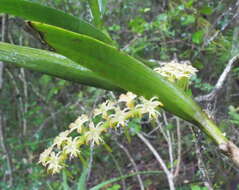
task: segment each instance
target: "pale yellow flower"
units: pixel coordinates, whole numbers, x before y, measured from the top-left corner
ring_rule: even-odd
[[[177,61],[173,60],[173,61],[167,63],[163,63],[161,67],[155,68],[154,70],[159,73],[170,81],[173,82],[175,82],[175,80],[179,80],[185,77],[185,78],[189,78],[196,74],[196,73],[198,70],[196,68],[192,67],[189,61],[181,61],[179,64]]]
[[[38,163],[40,163],[44,166],[48,165],[47,164],[48,159],[49,161],[50,155],[52,152],[53,147],[50,147],[46,149],[45,148],[44,152],[41,153],[39,159]]]
[[[96,108],[94,111],[94,116],[96,116],[102,114],[102,118],[107,119],[108,115],[108,111],[114,109],[114,107],[115,103],[111,101],[107,100],[107,101],[103,103],[98,107],[100,108]]]
[[[159,106],[163,106],[163,104],[155,99],[157,99],[157,97],[154,97],[149,100],[145,99],[144,97],[140,97],[140,99],[142,102],[142,104],[137,105],[136,108],[140,108],[141,109],[141,113],[143,114],[148,113],[149,117],[149,119],[156,118],[157,118],[158,114],[159,115],[161,114],[155,109],[159,107]]]
[[[83,124],[87,122],[88,120],[89,122],[89,119],[87,115],[83,114],[84,115],[79,116],[74,122],[69,125],[69,127],[71,131],[76,130],[77,130],[78,133],[81,133],[82,131]]]
[[[119,102],[125,102],[127,107],[129,108],[133,108],[134,106],[134,100],[137,96],[131,92],[127,92],[127,94],[121,94],[119,98]]]
[[[102,126],[103,122],[98,123],[96,126],[95,126],[93,122],[90,122],[89,127],[89,132],[88,130],[85,134],[86,139],[86,143],[89,143],[90,142],[94,144],[96,143],[97,145],[101,144],[99,143],[104,141],[103,140],[101,137],[102,132],[106,129],[102,128]]]
[[[117,125],[126,126],[127,122],[127,118],[126,117],[127,115],[126,110],[128,109],[122,110],[118,107],[117,107],[113,110],[115,110],[115,113],[110,115],[111,122],[112,124],[117,123]]]
[[[67,141],[69,137],[67,136],[69,135],[71,131],[70,130],[66,130],[66,131],[60,133],[54,140],[54,145],[56,145],[58,149],[59,148],[60,148],[63,143]]]
[[[66,154],[70,154],[70,158],[77,157],[78,154],[80,154],[80,149],[79,151],[80,144],[79,137],[77,137],[72,140],[72,137],[70,137],[67,142],[68,143],[64,146],[63,150],[64,150]]]
[[[56,152],[52,152],[50,155],[49,160],[47,162],[48,167],[48,171],[53,174],[57,173],[61,172],[60,171],[63,167],[61,163],[60,154],[61,154],[60,152],[56,154],[54,153]]]

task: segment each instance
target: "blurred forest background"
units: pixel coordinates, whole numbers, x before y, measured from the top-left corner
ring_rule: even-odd
[[[174,59],[183,60],[188,60],[200,71],[191,81],[191,92],[206,111],[216,120],[220,127],[235,143],[239,144],[239,98],[239,64],[235,62],[222,87],[216,91],[216,95],[202,98],[199,96],[210,94],[230,59],[239,53],[239,0],[204,0],[200,1],[192,0],[104,0],[104,17],[105,27],[114,40],[118,42],[119,48],[135,56],[139,56],[148,60],[152,60],[168,62]],[[62,80],[4,63],[4,69],[0,68],[0,99],[0,189],[6,190],[75,189],[82,173],[80,160],[75,159],[70,163],[69,168],[58,175],[48,175],[43,167],[37,163],[40,154],[52,141],[54,137],[62,131],[81,114],[91,112],[96,106],[104,101],[118,96],[119,94]],[[153,190],[168,189],[167,179],[160,165],[156,160],[153,154],[134,131],[140,132],[144,139],[148,140],[162,158],[169,170],[175,174],[174,182],[177,190],[239,189],[239,171],[227,161],[209,141],[207,137],[202,134],[186,122],[163,111],[162,116],[158,120],[158,127],[146,121],[141,125],[131,124],[128,134],[113,132],[107,134],[105,138],[108,148],[101,146],[84,150],[84,154],[91,158],[91,168],[87,176],[87,186],[91,187],[106,180],[139,171],[157,170],[163,173],[155,175],[140,175],[120,180],[103,188],[107,190],[135,190],[142,189]],[[29,46],[45,49],[43,45],[31,35],[24,30],[23,20],[15,17],[1,14],[0,18],[1,40],[23,46]],[[56,8],[91,22],[91,13],[86,0],[34,0],[36,2]]]

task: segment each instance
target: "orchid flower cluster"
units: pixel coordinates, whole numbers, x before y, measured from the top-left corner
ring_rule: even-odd
[[[82,156],[81,155],[81,150],[82,146],[97,145],[104,144],[103,135],[109,131],[109,130],[127,126],[130,120],[136,117],[141,118],[147,116],[151,120],[156,119],[160,114],[158,109],[164,105],[155,97],[148,100],[143,97],[138,97],[130,92],[120,95],[118,101],[112,101],[108,100],[97,107],[93,112],[92,118],[84,114],[80,116],[72,123],[71,123],[66,131],[62,132],[54,139],[53,144],[40,155],[39,161],[43,166],[47,167],[48,172],[53,174],[58,173],[66,166],[66,162],[68,158],[70,159]],[[178,63],[173,61],[155,69],[155,70],[172,82],[179,80],[184,77],[189,79],[197,70],[187,63]],[[95,122],[97,117],[100,117],[100,122]]]
[[[111,129],[115,129],[119,127],[125,127],[131,118],[140,117],[147,115],[150,120],[155,119],[159,114],[158,108],[163,105],[155,97],[148,100],[142,97],[137,97],[134,93],[129,92],[126,94],[121,94],[117,102],[107,100],[107,101],[99,105],[100,106],[93,111],[93,117],[91,118],[84,114],[79,117],[72,123],[71,123],[66,131],[60,133],[54,140],[52,145],[43,152],[40,156],[39,163],[46,167],[49,172],[53,174],[60,172],[66,165],[65,163],[67,158],[72,159],[80,156],[81,152],[80,148],[84,145],[99,145],[104,143],[103,137],[104,133],[105,133]],[[96,123],[94,122],[96,117],[101,117],[100,122]]]
[[[159,73],[164,77],[168,79],[169,81],[174,82],[179,81],[177,80],[185,79],[183,78],[189,79],[199,71],[191,65],[190,61],[181,61],[179,62],[175,60],[170,61],[172,62],[164,62],[160,64],[163,66],[155,68],[154,70]]]

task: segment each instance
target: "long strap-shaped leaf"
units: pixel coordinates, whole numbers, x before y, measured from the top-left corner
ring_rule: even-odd
[[[102,16],[100,10],[99,0],[88,0],[89,6],[90,4],[91,12],[95,26],[99,27],[97,28],[102,28],[103,24]]]
[[[71,81],[77,82],[83,84],[114,91],[122,91],[122,90],[98,75],[74,62],[67,58],[61,55],[54,53],[42,50],[35,49],[31,48],[18,46],[0,42],[0,60],[8,63],[12,63],[18,66],[26,68],[55,76],[64,79]]]
[[[178,116],[197,125],[218,144],[220,149],[228,154],[235,163],[239,166],[239,149],[225,137],[211,119],[210,120],[197,104],[181,90],[169,82],[165,80],[158,74],[134,58],[129,56],[113,47],[102,42],[87,36],[75,33],[56,27],[34,22],[32,26],[44,36],[44,40],[57,51],[62,54],[77,62],[81,61],[80,63],[85,67],[86,67],[120,87],[126,90],[131,91],[139,95],[149,98],[157,96],[164,105],[165,109]]]
[[[0,0],[0,12],[10,14],[21,17],[28,20],[40,22],[59,27],[78,33],[90,36],[106,43],[116,45],[116,42],[112,41],[107,32],[102,28],[102,30],[98,29],[85,21],[63,12],[56,9],[51,8],[35,3],[24,0]],[[155,63],[149,62],[138,57],[137,59],[142,60],[145,65],[152,67],[156,65]],[[93,3],[92,7],[97,6],[95,2],[100,0],[88,0]]]
[[[21,17],[28,20],[36,21],[56,26],[78,33],[84,34],[92,37],[102,41],[106,43],[112,44],[113,43],[109,36],[102,32],[98,29],[83,20],[82,20],[58,10],[35,3],[23,0],[0,0],[0,12],[6,13]]]

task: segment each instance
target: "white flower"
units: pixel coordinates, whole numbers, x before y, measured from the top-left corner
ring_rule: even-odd
[[[50,156],[48,162],[47,160],[48,167],[48,171],[49,171],[53,174],[61,172],[59,171],[64,167],[61,165],[60,156],[60,152],[56,154],[53,152],[52,152]]]
[[[163,63],[161,67],[155,68],[154,70],[159,73],[163,76],[167,78],[169,81],[174,82],[176,81],[174,80],[179,80],[185,77],[185,78],[189,78],[194,75],[198,71],[196,68],[192,67],[189,61],[181,61],[179,64],[177,61],[173,60],[173,61],[167,63]]]
[[[93,144],[96,143],[97,145],[101,144],[99,143],[104,141],[103,140],[101,137],[101,133],[105,130],[101,127],[103,122],[98,123],[96,126],[95,126],[93,122],[90,122],[89,127],[89,132],[88,130],[85,134],[86,139],[86,143],[92,142]]]
[[[79,137],[77,137],[72,140],[72,137],[68,139],[67,143],[64,147],[63,150],[64,150],[66,154],[70,154],[70,158],[77,157],[77,156],[80,152],[79,147],[80,146]]]
[[[48,159],[49,160],[51,152],[52,152],[53,147],[50,147],[46,149],[45,148],[44,153],[43,151],[40,155],[39,162],[37,163],[40,163],[44,166],[48,165],[47,164]]]
[[[129,108],[133,108],[134,106],[134,100],[137,96],[134,94],[130,92],[127,92],[127,94],[121,94],[119,98],[119,102],[125,102],[127,107]]]
[[[162,106],[164,105],[160,102],[156,100],[157,98],[158,97],[154,97],[149,100],[145,99],[144,97],[140,97],[140,99],[142,102],[142,104],[137,105],[136,108],[140,108],[142,114],[147,113],[149,114],[149,119],[153,118],[157,118],[157,115],[161,115],[160,114],[156,109],[157,107]]]
[[[67,141],[69,137],[67,136],[69,135],[71,131],[70,130],[66,130],[66,131],[60,133],[54,140],[54,145],[56,145],[58,149],[59,148],[60,148],[63,143]]]
[[[102,114],[102,117],[105,119],[107,119],[108,113],[106,113],[110,110],[114,109],[114,107],[115,103],[111,101],[107,100],[107,101],[103,103],[98,107],[100,108],[95,109],[94,112],[94,116],[96,116]]]
[[[118,107],[116,107],[115,110],[115,114],[110,115],[111,121],[112,124],[117,123],[117,125],[125,126],[127,124],[127,120],[126,122],[127,118],[126,117],[127,115],[126,110],[128,109],[122,110]]]
[[[87,115],[84,114],[82,115],[75,120],[75,122],[71,123],[69,126],[69,127],[71,131],[76,130],[77,130],[78,133],[81,133],[82,132],[82,128],[83,124],[87,122],[88,120],[89,122],[89,119]]]

